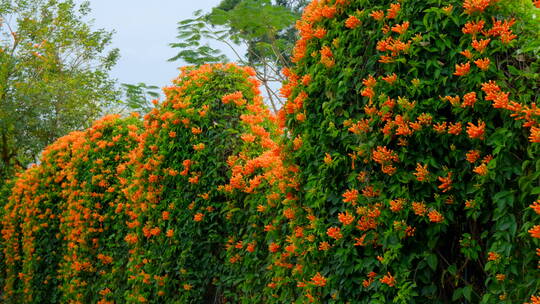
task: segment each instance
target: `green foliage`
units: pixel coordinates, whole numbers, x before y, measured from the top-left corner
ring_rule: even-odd
[[[0,176],[5,176],[15,164],[22,167],[37,160],[38,153],[47,145],[63,134],[76,129],[88,127],[88,123],[97,118],[104,106],[117,99],[117,91],[107,73],[118,59],[118,50],[114,49],[107,53],[105,49],[111,41],[111,33],[104,30],[92,30],[85,20],[89,11],[88,2],[78,6],[71,0],[64,1],[50,0],[25,1],[21,0],[13,1],[4,0],[0,2],[0,140]]]
[[[235,56],[232,60],[255,68],[257,72],[257,77],[265,87],[269,100],[276,112],[279,107],[280,99],[270,84],[281,82],[283,78],[279,70],[289,65],[289,56],[295,37],[293,26],[298,11],[303,5],[303,1],[282,1],[278,3],[273,3],[269,0],[244,0],[240,1],[224,1],[207,14],[200,11],[194,12],[194,18],[184,20],[179,22],[177,39],[181,42],[171,43],[171,47],[180,49],[179,53],[169,60],[182,60],[191,64],[198,64],[231,61],[221,50],[209,46],[208,41],[215,41],[226,45],[234,52]],[[241,55],[242,49],[246,49],[246,53]]]
[[[144,83],[130,84],[123,83],[121,86],[123,90],[124,100],[120,103],[124,103],[124,110],[131,110],[143,115],[149,112],[153,107],[152,101],[158,99],[160,95],[155,91],[159,89],[159,87],[153,85],[149,85]]]
[[[323,303],[446,303],[450,302],[487,303],[522,303],[539,290],[536,251],[539,242],[526,233],[537,219],[529,206],[537,199],[539,146],[534,131],[540,120],[533,107],[538,101],[538,34],[540,29],[538,13],[530,1],[498,1],[481,10],[475,1],[369,1],[358,0],[311,3],[298,25],[301,35],[293,56],[297,66],[289,72],[289,82],[283,90],[289,97],[283,111],[290,138],[302,139],[302,147],[295,150],[292,142],[287,143],[293,160],[300,167],[298,196],[304,210],[296,210],[299,218],[288,222],[293,227],[309,227],[304,233],[314,235],[312,242],[299,241],[299,253],[287,261],[304,265],[301,275],[288,272],[275,274],[307,283],[305,288],[292,288],[289,283],[275,287],[280,300],[303,302],[312,297]],[[473,35],[466,33],[465,24],[483,20],[485,28]],[[474,48],[473,39],[491,39],[486,49]],[[490,63],[484,72],[474,61],[489,57]],[[327,279],[326,284],[316,284],[313,279],[318,272]],[[468,62],[471,70],[459,74],[457,66]],[[515,18],[515,25],[505,28],[503,21]],[[330,249],[320,250],[321,242],[329,242]],[[390,7],[400,5],[394,19]],[[471,60],[460,53],[465,49],[471,52]],[[478,150],[480,157],[469,158],[473,150]],[[488,83],[491,79],[497,84],[490,92]],[[313,34],[316,30],[327,31],[317,38]],[[354,221],[347,225],[346,214],[354,217]],[[463,4],[473,5],[468,14]],[[339,228],[340,234],[333,233],[332,227]],[[501,27],[492,30],[498,19]],[[288,234],[293,235],[294,228],[287,228]]]

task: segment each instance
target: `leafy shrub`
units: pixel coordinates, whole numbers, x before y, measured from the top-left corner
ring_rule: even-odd
[[[138,127],[140,123],[137,118],[121,119],[117,116],[107,116],[87,130],[74,132],[58,140],[44,151],[40,164],[29,169],[17,177],[2,220],[6,274],[4,289],[6,303],[48,303],[67,302],[80,303],[97,302],[100,296],[107,294],[103,291],[111,282],[119,289],[125,286],[125,264],[126,246],[122,241],[123,223],[118,204],[122,194],[119,190],[121,180],[116,178],[115,172],[122,159],[138,140]]]
[[[273,130],[270,113],[263,103],[258,90],[258,83],[253,77],[253,71],[229,63],[185,68],[172,87],[163,88],[167,99],[145,118],[145,131],[142,136],[143,140],[132,156],[129,166],[133,171],[128,190],[132,214],[128,225],[132,229],[125,239],[131,246],[128,268],[129,272],[130,292],[127,301],[166,303],[183,303],[224,301],[223,293],[235,285],[234,276],[225,277],[231,270],[225,269],[224,250],[228,234],[234,231],[242,231],[246,224],[245,220],[236,227],[230,219],[237,213],[242,214],[242,201],[238,201],[229,193],[238,185],[233,182],[226,186],[232,177],[229,166],[239,158],[246,159],[257,153],[255,149],[241,155],[244,144],[260,140],[263,146]],[[252,191],[258,187],[257,181],[248,183]]]
[[[316,0],[309,5],[297,26],[301,35],[293,55],[296,66],[288,72],[289,81],[281,91],[289,99],[281,114],[290,133],[287,145],[293,161],[300,167],[298,199],[303,202],[286,224],[290,243],[297,247],[284,263],[300,265],[283,274],[275,287],[279,301],[335,303],[442,303],[461,301],[480,303],[522,303],[538,292],[538,234],[538,217],[529,206],[538,198],[540,170],[540,113],[536,107],[539,78],[539,11],[528,1],[414,1]],[[295,229],[302,229],[303,234],[295,236]]]

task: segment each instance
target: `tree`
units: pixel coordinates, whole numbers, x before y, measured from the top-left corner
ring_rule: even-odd
[[[277,92],[280,83],[285,80],[280,70],[290,65],[289,57],[296,38],[296,32],[293,25],[299,14],[300,9],[304,7],[306,0],[280,0],[273,2],[269,0],[224,0],[209,13],[205,14],[201,11],[195,11],[194,18],[184,20],[179,22],[177,39],[181,42],[171,43],[171,47],[180,49],[179,53],[169,60],[183,60],[188,63],[197,65],[205,63],[232,61],[223,52],[210,46],[206,41],[213,41],[223,43],[229,47],[235,55],[234,60],[241,64],[255,67],[257,73],[256,77],[262,83],[269,101],[275,112],[282,104],[282,100]],[[246,49],[245,54],[241,54],[240,49]]]
[[[122,83],[121,88],[123,92],[122,100],[119,102],[120,108],[114,108],[113,111],[115,112],[122,113],[128,111],[132,112],[136,112],[140,114],[145,114],[149,112],[153,107],[152,101],[159,98],[160,94],[155,90],[159,90],[159,87],[154,85],[149,85],[145,83],[139,82],[141,83],[134,84]]]
[[[83,128],[101,114],[101,109],[112,101],[118,100],[118,91],[107,73],[118,59],[118,49],[105,50],[111,40],[112,32],[101,29],[93,30],[90,23],[85,20],[90,11],[88,1],[76,6],[73,0],[37,0],[33,1],[17,0],[0,0],[0,176],[6,176],[13,166],[24,166],[29,163],[35,162],[40,151],[48,144],[69,131]]]

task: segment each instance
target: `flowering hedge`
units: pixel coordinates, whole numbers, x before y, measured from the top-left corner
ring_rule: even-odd
[[[255,192],[272,173],[246,180],[244,175],[254,174],[263,167],[271,165],[275,158],[268,154],[249,162],[265,149],[277,146],[271,139],[271,134],[276,131],[273,117],[263,103],[253,69],[223,64],[185,68],[173,86],[165,88],[166,100],[145,117],[145,131],[142,136],[143,140],[134,152],[128,165],[133,171],[127,191],[131,202],[130,219],[127,224],[131,230],[124,240],[131,245],[128,270],[130,292],[127,297],[129,302],[186,303],[221,301],[238,294],[230,291],[251,292],[248,283],[237,284],[244,271],[227,267],[229,263],[234,264],[241,257],[230,257],[225,264],[224,247],[231,234],[244,232],[249,206],[245,206],[243,192],[232,194],[236,188],[249,193]],[[250,165],[242,168],[241,161],[248,161]],[[240,213],[242,221],[232,221]],[[253,145],[252,149],[245,150],[245,145]]]
[[[58,140],[44,151],[40,164],[20,174],[15,180],[11,195],[4,209],[2,221],[3,251],[6,268],[3,303],[52,303],[59,302],[84,303],[97,302],[103,293],[95,293],[113,284],[119,287],[125,286],[125,276],[117,276],[126,263],[127,246],[122,241],[123,223],[122,216],[118,214],[117,204],[125,199],[119,189],[121,179],[117,179],[117,167],[139,139],[138,133],[140,122],[137,118],[121,119],[117,116],[107,116],[87,130],[74,132]]]
[[[281,91],[289,99],[281,114],[292,139],[287,145],[293,162],[300,167],[298,197],[302,204],[290,219],[290,241],[296,248],[287,263],[299,264],[302,271],[289,273],[275,288],[281,299],[327,303],[442,303],[464,301],[476,303],[522,303],[529,299],[538,304],[540,283],[538,279],[539,232],[538,203],[540,168],[540,112],[537,107],[539,76],[539,12],[530,1],[501,1],[479,0],[451,1],[407,1],[319,0],[309,4],[297,26],[301,35],[293,54],[294,68],[287,71],[289,81]],[[290,277],[297,281],[296,289],[291,287]],[[303,235],[294,235],[295,229],[303,229]]]
[[[198,303],[202,302],[263,303],[540,303],[538,274],[540,250],[540,114],[538,103],[540,27],[538,1],[506,0],[401,1],[316,0],[309,4],[297,26],[301,35],[292,57],[295,66],[284,71],[288,78],[281,91],[287,102],[277,119],[264,105],[252,70],[228,63],[185,68],[173,85],[164,89],[166,99],[140,121],[137,117],[106,116],[90,129],[66,135],[45,150],[40,163],[19,174],[0,191],[2,240],[0,269],[1,301],[8,303]]]

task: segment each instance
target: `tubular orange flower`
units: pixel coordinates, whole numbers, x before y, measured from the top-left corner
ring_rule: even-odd
[[[359,195],[359,191],[355,189],[351,189],[353,190],[348,190],[343,193],[343,201],[347,203],[348,202],[352,203],[354,206],[357,202],[358,196]]]
[[[470,34],[474,36],[479,33],[481,33],[484,27],[485,23],[485,21],[483,20],[481,20],[477,22],[471,21],[466,23],[464,27],[462,28],[462,32],[465,34]]]
[[[439,223],[443,221],[444,219],[444,218],[439,212],[435,210],[431,210],[428,214],[429,220],[432,222]]]
[[[338,227],[331,227],[327,229],[327,235],[336,240],[338,240],[342,238],[341,229]]]
[[[462,124],[459,122],[455,123],[450,123],[448,127],[448,133],[454,135],[459,135],[461,133],[462,129]]]
[[[466,107],[470,106],[471,108],[475,104],[477,100],[477,96],[476,92],[472,92],[465,94],[463,97],[463,102],[461,106],[462,107]]]
[[[501,255],[495,252],[488,252],[488,259],[486,260],[491,261],[495,261],[499,260],[500,256]]]
[[[417,172],[413,173],[416,177],[417,180],[421,182],[428,181],[429,172],[427,169],[427,164],[423,165],[423,166],[419,163],[417,163],[416,171]]]
[[[273,242],[268,246],[270,252],[273,252],[274,253],[278,251],[280,247],[279,245]]]
[[[391,5],[390,3],[390,7],[387,11],[387,18],[390,19],[395,19],[397,16],[401,8],[401,7],[400,3],[392,3]]]
[[[392,84],[397,81],[397,76],[394,72],[393,74],[385,76],[386,77],[382,77],[382,80],[386,81],[387,83]]]
[[[470,70],[470,62],[468,62],[464,64],[456,64],[455,67],[456,71],[455,71],[454,75],[459,76],[464,76],[468,74]]]
[[[474,49],[481,53],[483,53],[485,49],[488,45],[490,43],[491,39],[487,38],[489,39],[485,39],[479,40],[473,39],[472,43],[471,44]]]
[[[338,220],[344,225],[350,225],[354,220],[356,218],[347,211],[344,213],[339,213],[338,216]]]
[[[423,203],[417,202],[413,202],[412,205],[413,211],[416,215],[420,216],[424,216],[427,211],[426,205]]]
[[[325,251],[331,248],[331,246],[328,242],[324,241],[319,244],[319,250],[324,251]]]
[[[395,283],[395,279],[389,272],[384,276],[380,280],[381,283],[386,284],[391,287],[394,287]]]
[[[318,272],[317,273],[311,280],[311,283],[316,286],[323,287],[326,285],[326,278],[323,276]]]
[[[489,58],[485,58],[483,59],[479,59],[473,62],[482,70],[484,70],[484,71],[489,69],[490,61],[490,59]]]
[[[468,59],[472,59],[473,55],[470,50],[466,49],[468,50],[466,50],[459,53],[464,56]]]
[[[477,161],[479,159],[480,155],[480,151],[476,150],[471,150],[467,152],[466,157],[467,161],[471,163],[473,163]]]
[[[402,210],[403,208],[404,200],[402,199],[395,199],[397,200],[392,200],[389,202],[390,206],[390,210],[393,212],[398,212]]]
[[[471,14],[477,12],[482,12],[493,2],[498,1],[496,0],[465,0],[463,5],[463,9],[464,7],[466,13],[470,15]]]
[[[372,11],[370,14],[370,16],[374,19],[378,21],[380,21],[384,19],[385,15],[384,11],[380,10],[375,10],[377,11]]]
[[[446,192],[452,189],[452,172],[448,172],[446,177],[438,177],[438,179],[442,184],[437,187],[443,191],[441,192]]]
[[[356,16],[348,16],[350,17],[346,20],[345,25],[347,28],[352,29],[356,28],[361,22]]]
[[[470,138],[473,138],[484,139],[484,135],[485,129],[486,124],[484,122],[480,121],[478,122],[478,126],[476,126],[470,122],[468,123],[467,132]]]
[[[540,143],[540,127],[531,127],[530,132],[529,141],[532,143]]]
[[[534,227],[529,230],[528,231],[533,238],[539,238],[540,240],[540,225],[535,225]]]
[[[405,33],[409,27],[409,24],[411,24],[407,21],[401,24],[397,24],[392,27],[392,31],[397,33],[401,35]]]
[[[488,173],[488,169],[486,164],[485,163],[478,166],[473,169],[473,172],[478,174],[484,176]]]
[[[204,216],[204,214],[199,212],[200,213],[197,213],[195,214],[193,219],[195,220],[193,221],[199,222],[203,220]]]
[[[321,39],[326,35],[327,31],[326,29],[322,28],[317,28],[314,32],[313,34],[315,38]]]
[[[528,207],[532,208],[537,214],[540,214],[540,199],[539,199],[535,202]]]

